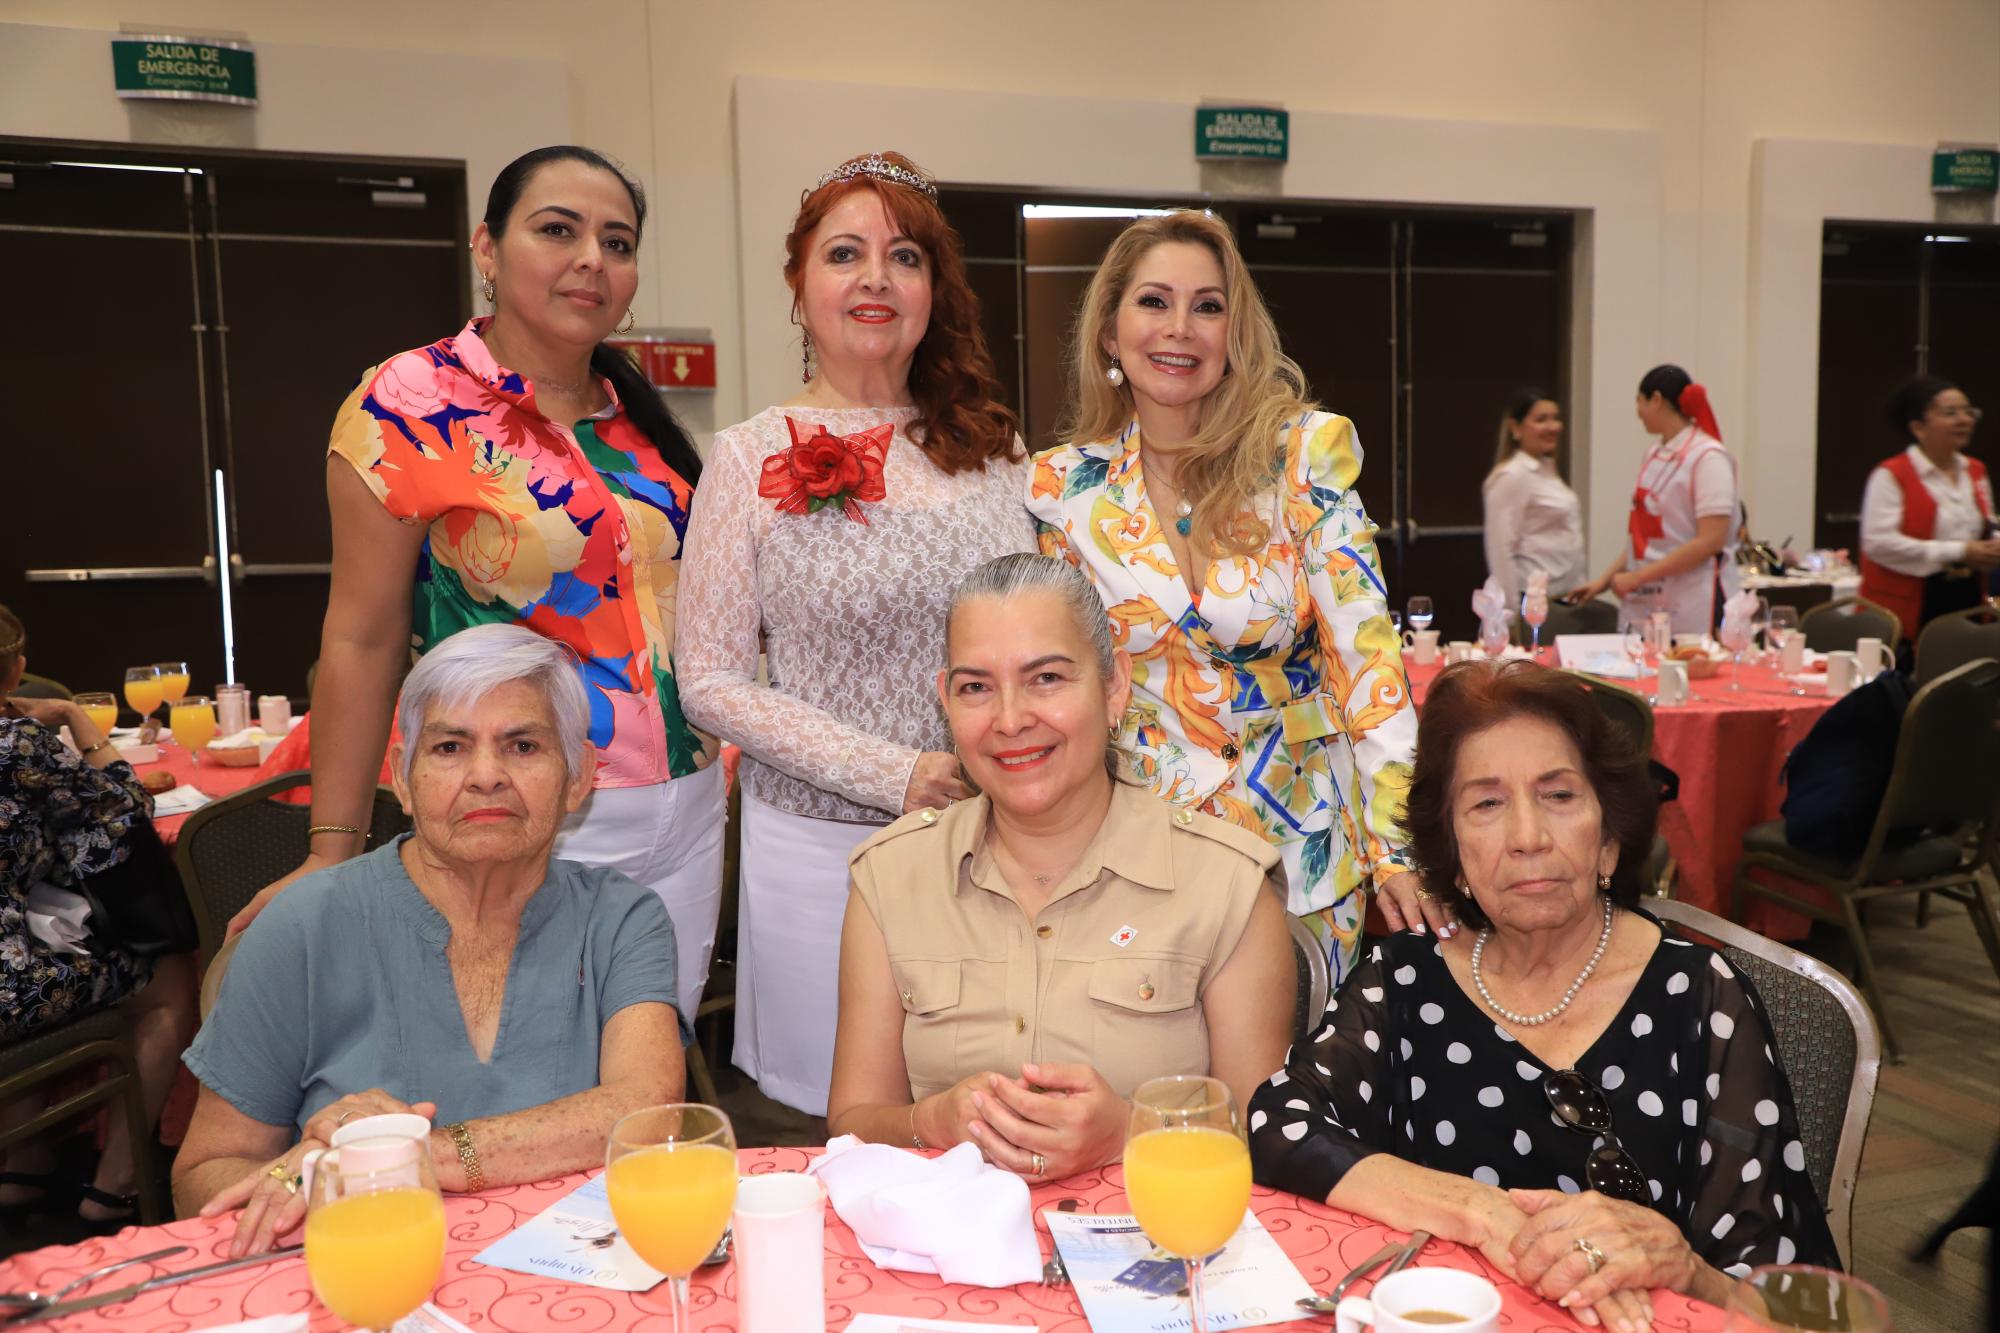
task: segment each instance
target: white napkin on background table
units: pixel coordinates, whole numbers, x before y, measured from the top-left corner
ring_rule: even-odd
[[[835,1138],[808,1170],[823,1182],[836,1214],[854,1231],[868,1258],[882,1269],[936,1273],[947,1282],[986,1287],[1010,1286],[1040,1279],[1042,1259],[1029,1208],[1029,1193],[1025,1180],[985,1163],[974,1143],[961,1144],[934,1160],[888,1145],[863,1143],[852,1135]]]
[[[154,814],[156,818],[189,813],[210,802],[211,798],[190,785],[184,783],[154,797]]]

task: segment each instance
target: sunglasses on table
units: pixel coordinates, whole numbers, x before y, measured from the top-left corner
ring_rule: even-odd
[[[1558,1120],[1569,1130],[1603,1140],[1586,1158],[1585,1177],[1590,1188],[1606,1196],[1651,1207],[1653,1200],[1645,1174],[1612,1132],[1613,1116],[1604,1090],[1586,1076],[1573,1069],[1549,1073],[1542,1082],[1543,1091]]]

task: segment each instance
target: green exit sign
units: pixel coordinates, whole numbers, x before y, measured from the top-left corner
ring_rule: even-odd
[[[2000,193],[2000,150],[1989,148],[1938,148],[1933,155],[1932,188],[1934,193]]]
[[[111,39],[115,88],[119,98],[193,100],[253,107],[258,103],[254,49],[247,43],[229,40],[196,38],[159,34],[118,34]]]
[[[1283,163],[1288,160],[1289,116],[1287,111],[1254,107],[1233,108],[1204,106],[1197,108],[1195,124],[1195,155],[1198,160],[1221,159],[1249,159]]]

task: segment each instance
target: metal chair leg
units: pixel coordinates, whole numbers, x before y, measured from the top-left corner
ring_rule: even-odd
[[[713,1106],[719,1104],[719,1097],[706,1056],[703,1052],[701,1042],[698,1038],[685,1048],[685,1060],[687,1076],[702,1103]]]
[[[1874,1010],[1889,1062],[1899,1064],[1904,1061],[1887,1012],[1886,997],[1878,982],[1872,957],[1854,900],[1844,892],[1834,891],[1832,896],[1836,899],[1842,914],[1844,928],[1854,949],[1862,988]]]

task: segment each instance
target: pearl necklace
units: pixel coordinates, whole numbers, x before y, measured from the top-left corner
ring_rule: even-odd
[[[1582,986],[1595,970],[1607,948],[1613,925],[1613,906],[1608,896],[1603,902],[1603,926],[1595,950],[1587,963],[1558,1004],[1539,1015],[1529,1016],[1516,1013],[1501,1006],[1494,1000],[1482,977],[1482,953],[1493,931],[1490,926],[1480,931],[1473,946],[1470,968],[1475,987],[1489,1009],[1512,1024],[1523,1026],[1538,1026],[1551,1021],[1567,1009]]]

